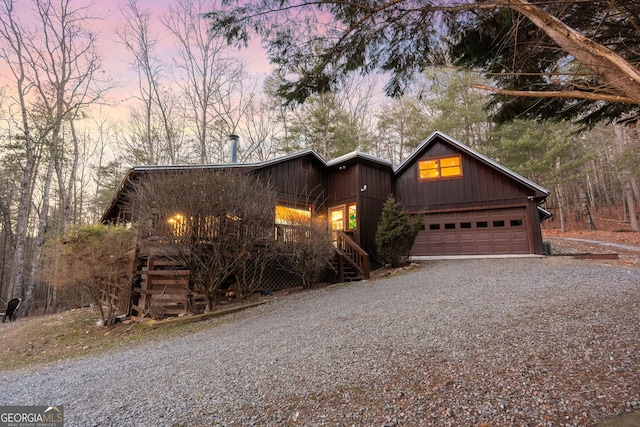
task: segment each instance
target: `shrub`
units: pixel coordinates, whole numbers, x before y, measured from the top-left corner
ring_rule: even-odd
[[[132,266],[132,249],[134,245],[135,232],[131,229],[120,225],[105,225],[99,224],[74,227],[57,239],[47,245],[45,255],[49,261],[46,265],[46,276],[49,283],[61,290],[77,289],[88,296],[98,309],[104,325],[110,325],[117,314],[118,306],[124,300],[128,305],[128,293],[131,282]]]
[[[409,255],[415,239],[418,230],[417,223],[413,223],[408,215],[395,200],[393,197],[389,197],[384,204],[381,217],[376,234],[376,249],[381,261],[394,267],[398,266],[405,262]]]

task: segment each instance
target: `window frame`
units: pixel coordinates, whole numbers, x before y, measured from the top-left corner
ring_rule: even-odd
[[[346,221],[346,230],[344,231],[353,231],[358,229],[358,210],[357,203],[353,202],[355,203],[350,203],[345,205]],[[355,217],[353,221],[355,224],[352,228],[351,224],[352,226],[351,212],[351,208],[353,208],[354,209]]]
[[[358,230],[358,222],[359,218],[358,207],[358,202],[351,202],[338,205],[332,206],[328,209],[328,214],[329,226],[331,230],[337,230],[333,228],[333,222],[331,217],[331,213],[335,211],[342,211],[342,228],[338,230],[346,232],[349,232]],[[355,227],[351,227],[350,208],[355,208]]]
[[[424,182],[440,180],[457,179],[464,177],[463,171],[462,158],[462,154],[456,154],[454,155],[441,156],[435,157],[425,158],[418,160],[417,168],[418,178],[419,182]],[[442,161],[449,159],[458,159],[458,165],[442,167]],[[449,175],[443,175],[442,170],[451,169],[457,167],[459,168],[459,174]],[[422,171],[436,171],[437,176],[423,177]],[[436,168],[430,167],[432,168],[421,167],[422,164],[429,162],[435,162],[436,162]]]

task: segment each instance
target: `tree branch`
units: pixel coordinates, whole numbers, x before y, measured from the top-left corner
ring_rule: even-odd
[[[606,82],[625,95],[620,97],[623,101],[613,101],[635,104],[640,104],[640,71],[618,54],[606,47],[593,41],[567,25],[551,14],[525,0],[506,0],[512,9],[524,15],[535,25],[543,31],[563,49],[582,63],[591,69]],[[595,99],[582,96],[581,99]]]
[[[569,98],[590,100],[611,102],[631,104],[637,104],[638,102],[634,99],[623,95],[607,94],[574,90],[560,91],[534,91],[514,90],[502,89],[487,85],[471,83],[470,87],[477,89],[496,93],[509,96],[515,96],[539,98]]]

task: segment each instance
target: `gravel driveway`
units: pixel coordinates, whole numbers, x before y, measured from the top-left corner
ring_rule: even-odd
[[[229,316],[228,321],[191,335],[33,369],[2,374],[0,404],[64,404],[66,426],[202,426],[206,425],[365,426],[477,426],[483,423],[493,426],[589,426],[620,413],[640,409],[640,269],[615,267],[584,260],[550,257],[544,258],[495,259],[424,262],[421,267],[384,278],[294,294],[259,307]]]

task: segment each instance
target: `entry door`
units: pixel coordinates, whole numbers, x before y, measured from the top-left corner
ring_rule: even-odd
[[[337,240],[337,231],[344,231],[344,204],[339,206],[333,207],[329,209],[329,215],[330,225],[332,232],[332,237],[334,242],[338,241]]]
[[[344,205],[331,208],[330,209],[329,213],[331,225],[331,230],[344,230]]]

